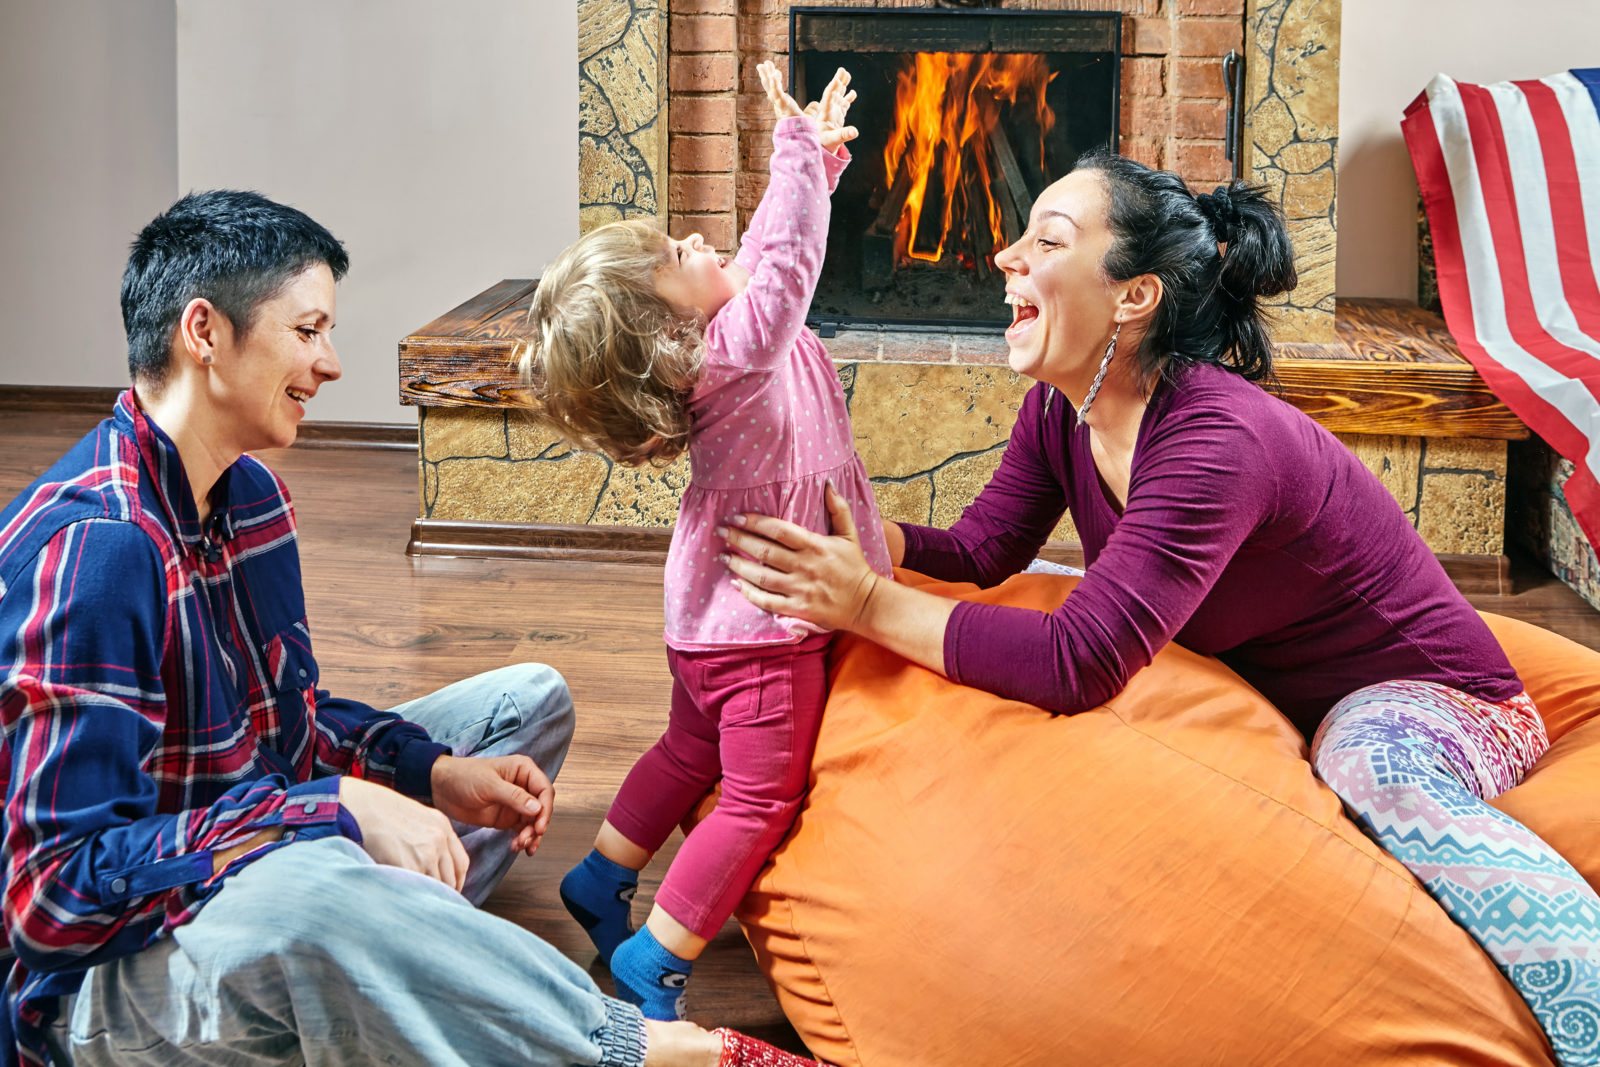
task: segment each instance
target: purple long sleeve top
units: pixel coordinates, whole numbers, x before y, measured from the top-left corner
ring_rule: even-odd
[[[1126,505],[1119,513],[1093,466],[1087,427],[1076,427],[1072,406],[1039,384],[1026,397],[1001,464],[989,484],[949,531],[907,525],[905,566],[935,577],[992,586],[1027,565],[1067,509],[1081,537],[1088,572],[1059,609],[1048,615],[1022,608],[960,603],[944,634],[945,671],[958,682],[1067,714],[1108,700],[1169,641],[1220,659],[1263,693],[1308,737],[1337,700],[1366,684],[1402,679],[1438,682],[1496,703],[1519,694],[1523,686],[1487,627],[1457,591],[1388,491],[1337,439],[1300,411],[1222,367],[1201,364],[1157,386],[1143,418],[1133,456]]]

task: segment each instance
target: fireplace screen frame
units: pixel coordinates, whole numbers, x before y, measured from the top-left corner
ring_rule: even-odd
[[[1104,143],[1113,153],[1119,149],[1121,91],[1122,13],[1115,11],[1050,11],[990,9],[872,8],[796,5],[789,10],[789,85],[794,96],[803,106],[823,88],[806,84],[805,57],[821,52],[908,54],[932,52],[1106,55],[1110,61],[1109,126]],[[827,338],[839,328],[920,332],[998,334],[1010,323],[998,309],[994,320],[856,315],[817,311],[814,304],[806,320]],[[869,25],[880,26],[892,20],[901,48],[884,48]],[[820,32],[818,27],[830,23],[860,29],[861,37],[835,29]],[[890,116],[852,115],[854,120],[888,121]],[[865,162],[859,156],[853,170]]]

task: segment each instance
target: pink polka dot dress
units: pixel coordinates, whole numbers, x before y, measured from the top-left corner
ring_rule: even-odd
[[[683,495],[666,567],[665,640],[673,649],[690,650],[791,643],[819,631],[814,625],[758,610],[732,585],[732,575],[718,558],[727,548],[714,531],[738,513],[758,513],[780,517],[819,532],[830,529],[823,492],[829,479],[849,501],[869,565],[884,576],[892,572],[879,514],[864,467],[855,450],[843,391],[826,348],[803,324],[823,262],[832,193],[847,160],[821,148],[816,128],[802,117],[790,117],[777,124],[769,187],[756,211],[735,261],[752,275],[745,290],[727,303],[707,325],[705,365],[691,397],[690,483]]]

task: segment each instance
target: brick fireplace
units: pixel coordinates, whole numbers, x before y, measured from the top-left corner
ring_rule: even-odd
[[[1113,10],[1122,12],[1120,151],[1153,166],[1177,170],[1199,191],[1228,180],[1234,168],[1224,155],[1228,106],[1222,59],[1231,50],[1244,56],[1245,174],[1278,191],[1300,253],[1301,285],[1285,304],[1276,336],[1285,341],[1323,342],[1333,338],[1334,203],[1337,131],[1339,0],[1275,0],[1186,0],[1003,0],[1003,9],[1035,11]],[[722,249],[731,250],[764,190],[773,118],[755,75],[756,64],[767,58],[787,67],[791,4],[785,0],[663,0],[660,9],[635,3],[635,20],[650,25],[664,50],[667,129],[666,204],[669,229],[677,237],[695,230]],[[803,5],[848,8],[930,8],[924,0],[823,0]],[[614,203],[586,202],[586,222],[613,215]],[[615,0],[583,0],[591,7],[615,6]],[[859,122],[885,122],[889,116],[859,115]]]
[[[768,0],[672,0],[669,36],[669,220],[674,235],[697,230],[724,248],[733,248],[763,190],[773,117],[754,75],[755,64],[767,59],[787,64],[790,3]],[[1196,12],[1155,16],[1160,0],[1124,0],[1121,151],[1155,167],[1173,166],[1205,189],[1230,177],[1231,165],[1223,156],[1225,106],[1221,56],[1243,47],[1244,0],[1196,0],[1185,5]],[[1076,10],[1086,6],[1066,0],[1012,0],[1003,10]],[[824,3],[810,6],[912,8],[925,3]],[[888,116],[860,114],[858,122],[886,122]],[[736,116],[738,129],[725,120]]]

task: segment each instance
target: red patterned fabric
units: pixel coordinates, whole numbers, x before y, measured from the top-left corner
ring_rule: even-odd
[[[1577,468],[1564,490],[1573,514],[1592,544],[1600,540],[1600,180],[1600,69],[1591,67],[1541,79],[1476,86],[1438,75],[1408,108],[1402,124],[1433,235],[1441,300],[1447,324],[1467,357],[1506,406]]]
[[[823,1067],[818,1062],[784,1051],[764,1042],[734,1030],[720,1028],[713,1032],[721,1038],[724,1047],[718,1067]]]

